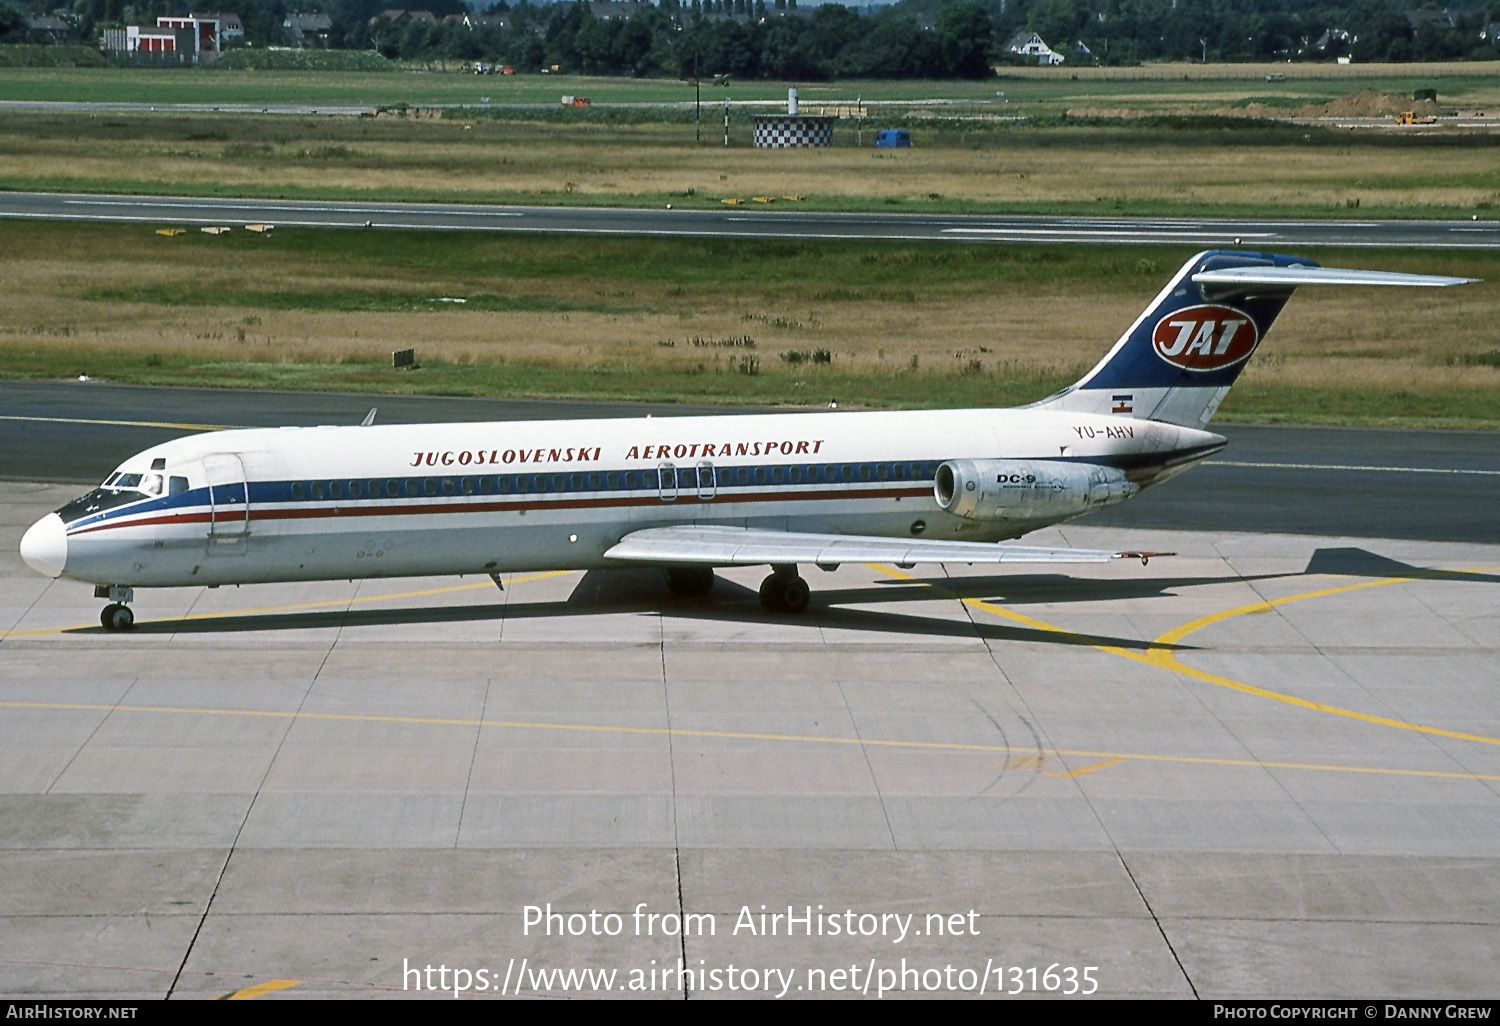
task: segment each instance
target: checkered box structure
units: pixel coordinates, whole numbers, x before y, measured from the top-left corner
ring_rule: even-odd
[[[758,148],[831,147],[835,118],[830,116],[776,114],[772,115],[759,115],[755,116],[754,145]]]

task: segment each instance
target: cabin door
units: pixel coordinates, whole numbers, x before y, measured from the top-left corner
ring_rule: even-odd
[[[206,454],[202,460],[209,492],[210,518],[208,535],[209,555],[244,555],[249,534],[251,513],[244,462],[240,454],[230,453]]]

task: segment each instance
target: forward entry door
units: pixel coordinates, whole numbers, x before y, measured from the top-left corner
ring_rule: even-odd
[[[206,454],[202,460],[209,492],[210,514],[208,538],[210,555],[243,555],[249,535],[251,511],[243,457],[235,453]]]

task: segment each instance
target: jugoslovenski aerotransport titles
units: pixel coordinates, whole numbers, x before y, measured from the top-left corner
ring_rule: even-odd
[[[1026,533],[1127,499],[1219,451],[1227,441],[1205,426],[1298,285],[1450,286],[1473,279],[1325,268],[1297,257],[1213,250],[1191,258],[1092,370],[1063,392],[1023,408],[906,412],[840,412],[657,419],[234,430],[188,436],[153,447],[127,460],[97,488],[35,523],[21,541],[21,557],[39,573],[94,584],[106,629],[129,629],[135,588],[467,574],[500,575],[520,571],[655,565],[678,594],[706,594],[718,567],[768,565],[759,596],[768,610],[795,614],[806,608],[811,593],[797,565],[835,566],[843,562],[1071,563],[1153,555],[1149,553],[1001,545]]]

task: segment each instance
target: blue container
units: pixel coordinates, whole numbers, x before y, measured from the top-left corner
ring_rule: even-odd
[[[902,148],[912,146],[908,130],[897,129],[895,130],[881,130],[876,134],[875,148]]]

